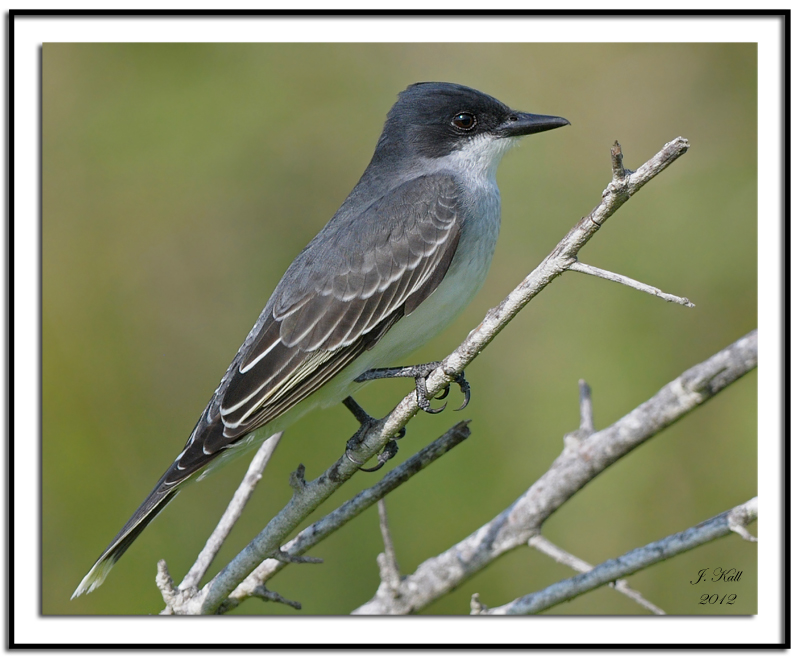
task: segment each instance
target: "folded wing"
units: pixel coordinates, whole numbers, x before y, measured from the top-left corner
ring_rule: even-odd
[[[278,285],[259,322],[257,331],[248,337],[176,466],[187,477],[220,451],[252,431],[273,420],[316,391],[377,342],[403,315],[411,312],[438,287],[448,269],[459,240],[461,228],[456,182],[447,175],[424,176],[404,183],[356,215],[337,215],[294,261]]]

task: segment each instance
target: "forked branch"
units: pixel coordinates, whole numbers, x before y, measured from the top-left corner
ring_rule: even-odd
[[[579,251],[621,205],[653,178],[689,149],[688,141],[680,137],[668,143],[651,159],[633,172],[623,169],[621,150],[617,142],[612,150],[612,180],[604,191],[599,205],[573,227],[541,264],[516,287],[501,304],[489,311],[484,319],[427,379],[428,396],[435,395],[456,378],[515,316],[529,302],[555,278],[572,267]],[[179,601],[162,588],[170,612],[185,614],[211,614],[219,612],[224,602],[239,584],[265,559],[277,551],[290,533],[315,509],[358,470],[358,463],[363,463],[377,454],[405,425],[419,410],[416,393],[412,392],[402,399],[392,412],[359,437],[357,444],[349,443],[347,456],[343,456],[317,479],[307,483],[302,477],[295,477],[294,493],[289,503],[275,516],[261,533],[215,577],[199,591],[183,591]]]

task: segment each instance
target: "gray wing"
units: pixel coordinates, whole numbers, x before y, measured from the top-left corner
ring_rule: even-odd
[[[461,225],[455,180],[446,176],[426,176],[404,183],[364,210],[354,214],[340,211],[290,266],[195,427],[186,447],[81,582],[73,596],[96,589],[132,542],[177,492],[178,487],[241,437],[271,421],[314,392],[365,351],[371,348],[403,315],[411,312],[438,287],[449,267],[460,237]]]
[[[438,287],[449,267],[461,233],[457,183],[447,175],[422,176],[401,185],[356,215],[340,212],[296,258],[276,288],[255,329],[244,344],[178,461],[174,464],[184,477],[200,468],[218,452],[246,434],[270,422],[321,387],[365,351],[371,348],[403,315],[411,312]]]

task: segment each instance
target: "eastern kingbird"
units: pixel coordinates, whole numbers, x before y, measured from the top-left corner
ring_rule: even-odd
[[[339,210],[290,265],[228,369],[182,450],[152,491],[81,581],[72,598],[97,588],[126,549],[187,482],[246,446],[253,446],[290,425],[310,410],[343,402],[353,411],[355,402],[350,398],[368,379],[390,376],[414,376],[420,408],[432,412],[423,380],[438,364],[387,370],[445,328],[467,305],[486,279],[500,227],[500,198],[495,172],[503,155],[519,137],[568,125],[567,119],[515,111],[488,95],[458,84],[429,82],[410,85],[390,110],[370,164]]]

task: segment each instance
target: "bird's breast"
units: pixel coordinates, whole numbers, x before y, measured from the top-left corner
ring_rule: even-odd
[[[500,199],[496,186],[479,195],[473,194],[472,201],[466,204],[459,243],[448,271],[437,289],[411,313],[403,317],[377,344],[368,358],[373,368],[394,365],[441,332],[465,309],[484,283],[489,271],[499,232],[500,222]]]

